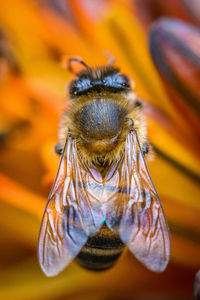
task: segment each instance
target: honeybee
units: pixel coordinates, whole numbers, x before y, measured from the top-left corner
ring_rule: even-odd
[[[142,102],[132,90],[130,78],[121,73],[119,69],[110,64],[94,68],[77,58],[70,58],[69,63],[70,70],[74,62],[79,63],[82,67],[81,71],[76,73],[76,79],[71,82],[69,86],[70,103],[68,110],[63,113],[59,134],[60,140],[56,147],[56,152],[62,155],[57,174],[46,206],[40,230],[38,246],[38,254],[40,266],[47,276],[54,276],[63,270],[74,258],[84,268],[97,271],[108,269],[114,264],[127,246],[137,259],[149,269],[156,272],[161,272],[166,268],[170,255],[170,239],[168,227],[159,197],[150,176],[144,157],[149,155],[149,143],[147,139],[146,125],[142,109]]]

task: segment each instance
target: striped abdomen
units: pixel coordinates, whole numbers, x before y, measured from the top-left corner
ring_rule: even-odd
[[[117,234],[113,232],[105,225],[104,225],[97,234],[92,237],[89,237],[87,242],[75,260],[83,267],[90,270],[99,271],[107,269],[113,266],[113,265],[122,253],[124,246],[120,238]]]

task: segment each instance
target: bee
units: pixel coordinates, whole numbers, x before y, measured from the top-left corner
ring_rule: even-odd
[[[157,193],[149,173],[144,157],[148,157],[150,146],[147,138],[146,125],[142,109],[142,101],[138,99],[132,88],[129,77],[121,73],[119,69],[110,63],[104,66],[96,67],[91,67],[79,58],[71,58],[68,63],[71,70],[73,63],[78,63],[83,68],[76,73],[76,78],[69,84],[70,107],[63,113],[59,134],[59,142],[56,147],[56,152],[62,155],[57,174],[46,206],[39,235],[38,250],[39,263],[44,273],[48,276],[57,275],[75,259],[83,267],[90,270],[99,271],[107,269],[114,265],[126,246],[135,256],[142,263],[149,269],[156,272],[161,272],[166,268],[170,255],[170,237],[167,222]]]

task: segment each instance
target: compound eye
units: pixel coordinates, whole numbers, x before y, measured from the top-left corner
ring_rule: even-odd
[[[128,77],[124,75],[118,74],[111,74],[113,75],[106,76],[103,81],[105,86],[109,86],[114,88],[121,89],[130,88],[130,83]]]
[[[118,75],[116,79],[117,83],[122,86],[125,87],[130,88],[130,82],[127,76],[123,75]]]
[[[76,80],[72,82],[70,89],[70,94],[73,98],[73,96],[77,96],[79,95],[91,87],[91,82],[89,78],[83,78]]]

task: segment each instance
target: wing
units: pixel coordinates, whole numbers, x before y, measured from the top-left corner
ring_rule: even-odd
[[[53,187],[48,200],[41,225],[38,243],[38,256],[40,265],[42,269],[47,276],[55,276],[67,266],[79,252],[86,242],[89,235],[93,234],[98,231],[101,226],[101,221],[102,217],[99,208],[98,202],[89,195],[85,186],[89,184],[91,179],[88,173],[83,168],[78,158],[75,141],[70,136],[66,143]],[[95,205],[91,202],[94,201]]]
[[[138,140],[136,132],[130,132],[127,137],[125,156],[118,172],[119,191],[111,201],[107,203],[107,220],[111,228],[112,229],[118,232],[122,240],[136,257],[139,260],[149,269],[153,271],[160,272],[164,270],[168,263],[170,255],[170,240],[169,231],[165,216],[157,193],[152,181],[143,156]],[[113,207],[115,210],[113,213]]]

